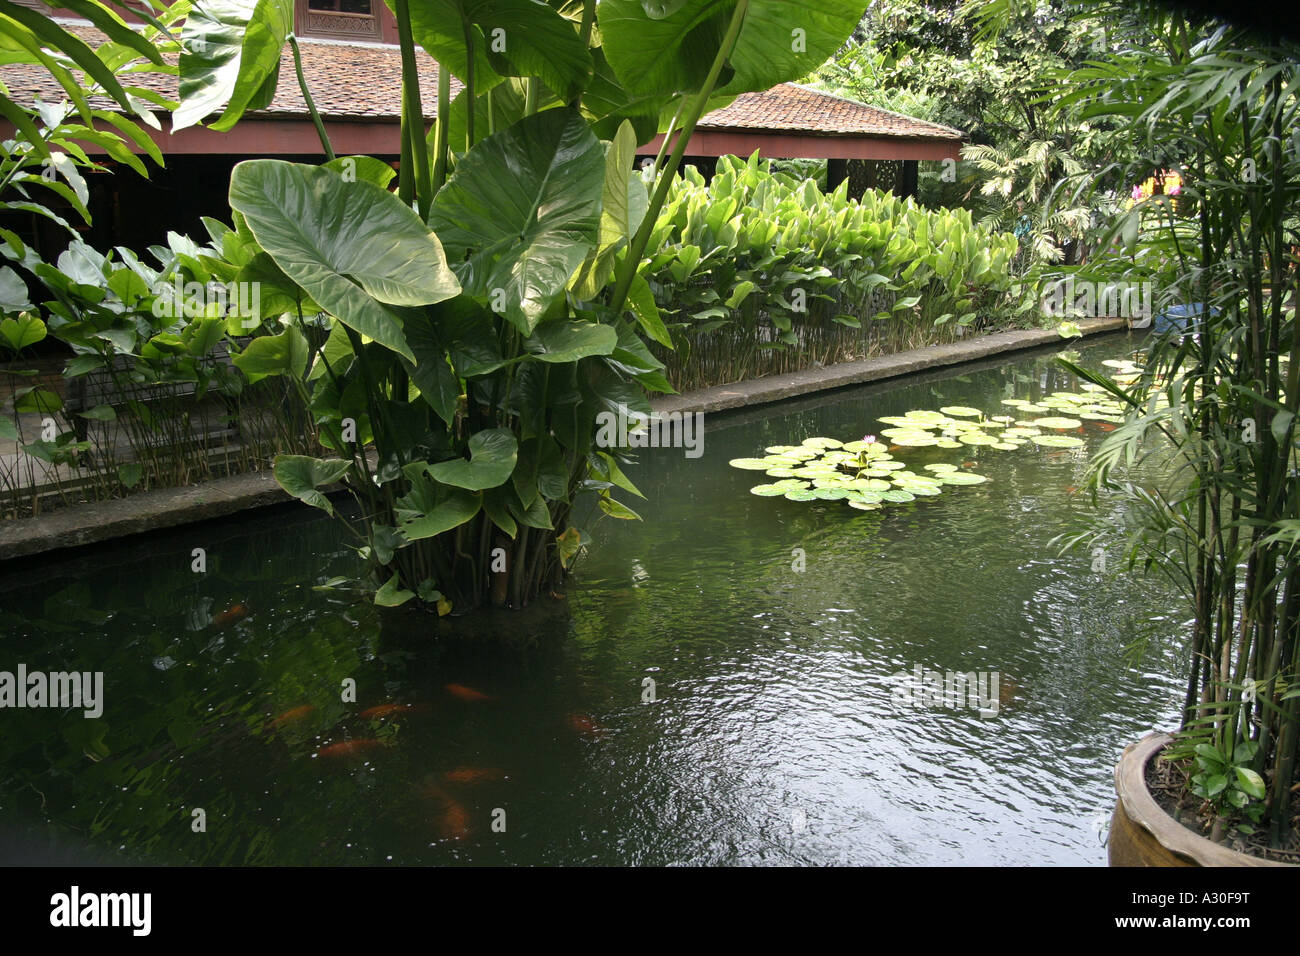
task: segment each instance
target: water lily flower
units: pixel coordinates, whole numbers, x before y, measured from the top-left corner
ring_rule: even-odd
[[[876,443],[877,439],[874,435],[864,435],[862,441],[868,444]]]

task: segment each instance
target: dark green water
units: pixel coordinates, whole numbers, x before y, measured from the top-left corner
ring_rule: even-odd
[[[1088,448],[896,452],[910,464],[974,461],[991,482],[867,514],[835,502],[798,503],[747,494],[764,476],[729,468],[726,461],[819,434],[849,440],[882,429],[874,417],[954,403],[994,410],[999,398],[1070,389],[1074,382],[1044,357],[886,388],[868,388],[706,421],[705,456],[691,461],[680,450],[652,449],[630,473],[650,500],[633,504],[647,521],[593,523],[594,546],[560,601],[469,621],[376,609],[312,589],[354,560],[331,522],[290,507],[0,571],[0,669],[104,671],[105,708],[98,721],[55,709],[0,710],[0,841],[40,856],[52,847],[75,858],[194,863],[317,864],[758,864],[1104,864],[1100,823],[1112,805],[1111,769],[1120,749],[1151,727],[1171,725],[1178,708],[1178,644],[1188,613],[1164,581],[1093,572],[1087,551],[1060,557],[1048,541],[1092,512],[1086,497],[1072,493],[1102,432],[1090,425]],[[940,671],[998,671],[1003,699],[994,718],[965,709],[899,707],[892,675],[918,667]],[[348,740],[382,742],[353,757],[318,756],[320,748]],[[371,721],[358,712],[388,702],[421,704],[412,713]],[[1122,338],[1081,350],[1086,365],[1129,351]],[[460,700],[444,686],[469,686],[493,700]],[[191,572],[191,549],[207,549],[207,574]],[[213,617],[242,604],[248,614],[218,626]],[[1124,647],[1145,638],[1146,655],[1126,662]],[[345,679],[356,680],[356,704],[340,700]],[[193,809],[206,811],[206,832],[193,832]],[[644,678],[655,681],[655,701],[644,702]],[[800,548],[807,570],[791,569]]]

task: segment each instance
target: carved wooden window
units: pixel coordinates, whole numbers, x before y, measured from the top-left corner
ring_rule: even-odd
[[[379,40],[381,35],[379,19],[375,9],[376,0],[296,0],[296,21],[301,35],[326,38]]]

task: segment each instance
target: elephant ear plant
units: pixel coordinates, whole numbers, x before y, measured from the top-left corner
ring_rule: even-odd
[[[668,339],[638,266],[693,129],[706,108],[805,74],[838,48],[860,19],[861,0],[594,0],[550,4],[533,0],[389,0],[398,26],[403,68],[402,159],[396,193],[387,191],[390,169],[368,157],[335,157],[304,80],[288,0],[199,0],[183,29],[180,110],[189,123],[225,105],[216,126],[225,129],[275,93],[280,46],[287,41],[327,159],[320,167],[257,159],[236,166],[229,191],[235,225],[224,243],[234,274],[288,304],[277,333],[254,340],[237,362],[246,373],[288,376],[301,390],[334,457],[279,456],[274,469],[281,486],[305,502],[334,514],[323,488],[341,481],[361,505],[354,531],[376,603],[389,606],[417,600],[444,612],[492,603],[521,607],[561,578],[585,539],[572,520],[576,496],[593,491],[606,516],[637,518],[612,492],[639,494],[620,468],[619,449],[597,447],[597,415],[649,410],[645,392],[671,390],[641,336]],[[636,146],[658,131],[678,134],[650,189],[633,170]],[[429,131],[421,111],[418,60],[427,54],[438,62],[438,121]],[[452,74],[463,83],[454,103],[449,95]]]

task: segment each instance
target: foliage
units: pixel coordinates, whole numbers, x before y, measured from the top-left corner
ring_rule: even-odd
[[[1126,551],[1131,566],[1162,570],[1183,586],[1194,612],[1180,753],[1198,762],[1191,789],[1220,811],[1212,836],[1262,827],[1266,843],[1276,848],[1292,839],[1291,806],[1300,731],[1300,562],[1296,561],[1300,508],[1296,414],[1300,407],[1300,348],[1294,305],[1283,298],[1300,276],[1295,249],[1300,240],[1300,159],[1288,137],[1297,103],[1297,50],[1217,25],[1206,26],[1165,14],[1153,24],[1162,43],[1077,70],[1067,97],[1086,113],[1130,123],[1138,148],[1121,172],[1129,180],[1172,155],[1183,158],[1183,191],[1197,215],[1188,221],[1171,212],[1171,198],[1157,195],[1115,214],[1102,238],[1130,250],[1151,233],[1163,233],[1184,293],[1205,306],[1186,335],[1180,329],[1152,338],[1140,376],[1096,380],[1130,404],[1129,419],[1106,440],[1093,463],[1093,483],[1114,488],[1129,502],[1132,527]],[[1124,476],[1124,467],[1152,456],[1167,457],[1166,478],[1154,487],[1136,485]]]
[[[296,446],[294,415],[268,415],[270,402],[283,403],[273,386],[244,392],[245,381],[224,361],[235,337],[251,335],[258,324],[226,319],[227,301],[212,297],[210,266],[222,253],[177,235],[150,250],[156,268],[123,247],[102,254],[80,240],[74,221],[90,222],[86,174],[104,169],[85,152],[90,145],[143,176],[149,172],[142,156],[162,165],[163,155],[141,125],[162,129],[151,108],[176,105],[135,80],[143,72],[176,72],[163,57],[179,49],[169,31],[185,15],[189,4],[175,4],[156,18],[142,11],[145,24],[138,33],[96,0],[78,0],[68,6],[109,36],[94,50],[58,22],[12,3],[0,4],[5,30],[5,60],[47,70],[69,97],[61,103],[18,104],[0,93],[0,112],[17,130],[0,155],[0,208],[12,222],[49,220],[68,232],[71,242],[51,261],[14,229],[0,229],[0,251],[9,263],[0,269],[0,351],[16,417],[0,416],[0,438],[17,441],[20,454],[0,468],[1,514],[37,513],[46,504],[45,495],[107,497],[159,483],[183,484],[218,471],[249,467],[261,456]],[[26,366],[34,348],[54,339],[72,351],[57,388]],[[64,399],[82,389],[101,400],[79,407]],[[117,109],[92,106],[95,97],[108,97]],[[240,437],[233,447],[224,442],[235,423]]]
[[[232,229],[222,239],[227,270],[254,270],[262,284],[291,304],[257,358],[257,374],[281,377],[299,392],[335,457],[314,462],[283,456],[275,471],[285,488],[309,504],[330,508],[320,489],[339,479],[361,504],[362,521],[351,528],[368,567],[366,586],[386,607],[416,600],[443,613],[488,602],[523,606],[558,580],[584,536],[571,519],[578,494],[592,491],[606,516],[636,517],[612,492],[638,493],[619,468],[618,450],[597,445],[597,415],[649,412],[644,391],[670,388],[641,335],[669,341],[638,270],[695,125],[706,108],[801,75],[840,45],[861,12],[851,0],[794,4],[773,0],[595,1],[550,6],[530,0],[392,0],[403,58],[403,158],[396,196],[333,161],[317,168],[262,159],[239,164],[231,178]],[[220,106],[204,99],[215,82],[229,91],[218,124],[224,129],[275,91],[277,58],[267,52],[279,35],[277,5],[207,0],[185,24],[180,107],[188,119]],[[636,143],[661,127],[660,116],[679,134],[658,178],[646,182],[632,171]],[[438,124],[426,137],[416,67],[421,48],[440,62]],[[239,52],[237,77],[227,58],[199,55],[216,43]],[[463,83],[454,103],[449,95],[452,74]],[[323,152],[334,153],[317,114]],[[791,25],[799,26],[806,46],[791,42]]]
[[[673,185],[651,238],[653,252],[640,269],[665,319],[677,352],[655,349],[668,365],[671,384],[677,388],[705,387],[819,362],[827,363],[947,339],[965,330],[993,326],[1006,318],[1010,287],[1009,264],[1018,247],[1013,236],[997,236],[974,224],[965,210],[928,210],[890,194],[870,190],[860,201],[847,198],[847,184],[826,195],[813,182],[775,173],[755,154],[746,161],[723,156],[710,184],[690,167]]]
[[[1134,44],[1145,45],[1154,41],[1141,16],[1063,0],[1041,3],[1006,0],[990,3],[967,0],[879,0],[871,5],[853,42],[816,77],[826,87],[858,100],[961,129],[970,142],[952,175],[923,163],[919,183],[920,200],[927,205],[963,205],[986,225],[1017,236],[1023,243],[1017,269],[1054,261],[1070,265],[1087,260],[1090,230],[1106,210],[1080,203],[1055,188],[1076,171],[1105,164],[1123,125],[1058,107],[1061,80],[1072,70]]]

